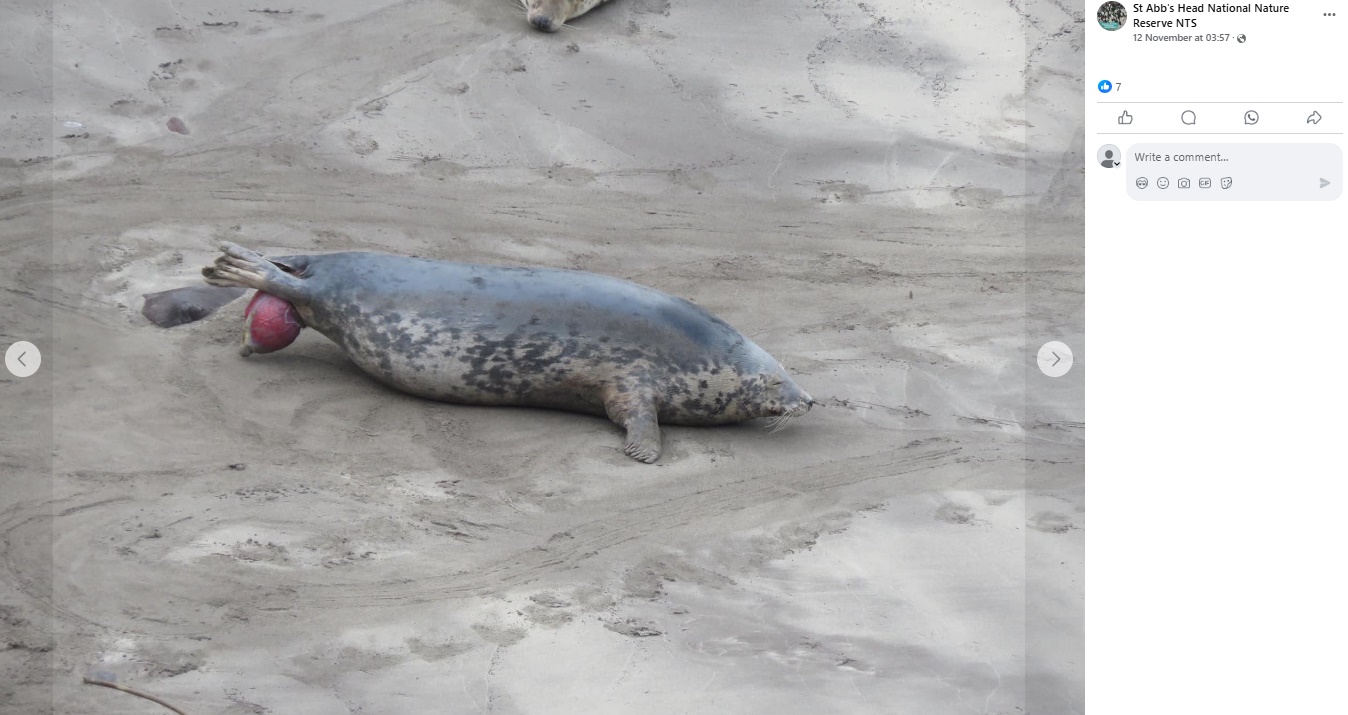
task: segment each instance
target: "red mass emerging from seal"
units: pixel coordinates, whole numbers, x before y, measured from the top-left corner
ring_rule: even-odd
[[[246,330],[244,340],[245,352],[267,353],[279,350],[291,344],[298,336],[304,325],[295,307],[287,301],[258,290],[245,310]]]

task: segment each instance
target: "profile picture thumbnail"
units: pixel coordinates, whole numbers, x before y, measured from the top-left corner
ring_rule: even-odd
[[[1115,168],[1121,165],[1121,156],[1117,146],[1107,144],[1101,147],[1097,152],[1097,160],[1100,165],[1105,168]]]
[[[1116,31],[1123,27],[1126,22],[1127,13],[1123,3],[1112,0],[1102,4],[1097,12],[1097,20],[1101,27],[1108,31]]]

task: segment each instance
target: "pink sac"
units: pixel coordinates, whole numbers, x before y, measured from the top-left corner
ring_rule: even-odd
[[[279,350],[294,342],[305,325],[292,303],[262,291],[257,291],[245,310],[245,328],[241,354],[246,357],[254,353],[267,353]]]
[[[185,135],[191,134],[189,130],[181,119],[177,117],[171,117],[167,122],[167,127],[170,131]]]

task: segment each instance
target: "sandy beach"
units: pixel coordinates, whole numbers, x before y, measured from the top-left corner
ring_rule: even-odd
[[[44,365],[35,378],[0,380],[6,410],[0,523],[0,709],[17,713],[152,713],[157,705],[80,681],[103,677],[159,696],[196,715],[259,713],[1074,713],[1083,711],[1084,275],[1081,205],[1080,13],[1051,2],[923,4],[886,0],[613,0],[553,35],[533,31],[511,0],[106,2],[91,7],[1,11],[7,125],[0,148],[0,298],[6,339],[39,343]],[[199,322],[163,330],[140,316],[142,294],[195,284],[223,239],[275,254],[368,249],[456,261],[582,269],[635,281],[698,302],[775,354],[822,405],[778,434],[757,423],[721,428],[667,428],[661,462],[644,466],[622,455],[619,430],[602,419],[557,412],[453,406],[409,398],[374,383],[313,330],[281,353],[240,358],[243,299]],[[1048,339],[1080,347],[1072,373],[1054,380],[1038,373],[1033,354]]]

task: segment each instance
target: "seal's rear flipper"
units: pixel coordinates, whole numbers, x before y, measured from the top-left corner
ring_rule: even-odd
[[[659,457],[662,451],[657,409],[651,394],[615,390],[605,402],[606,413],[613,422],[626,430],[624,453],[633,458],[646,463],[654,463]]]
[[[263,291],[292,302],[298,297],[299,280],[281,267],[255,252],[232,243],[226,242],[221,245],[222,255],[217,258],[212,266],[203,267],[202,273],[207,283],[214,286],[229,286],[250,288]]]

